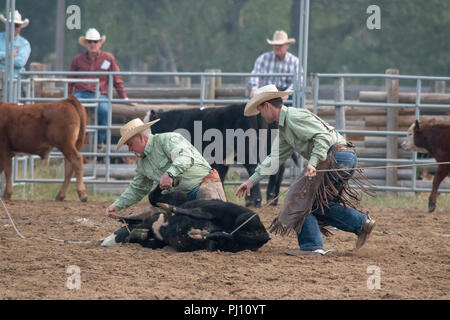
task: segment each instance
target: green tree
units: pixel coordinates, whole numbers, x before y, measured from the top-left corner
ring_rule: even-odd
[[[298,24],[300,0],[190,0],[66,0],[67,5],[75,4],[81,8],[81,30],[65,30],[65,66],[67,70],[74,56],[85,49],[78,45],[78,37],[84,34],[88,28],[95,27],[108,38],[102,49],[115,55],[122,71],[202,71],[208,68],[219,68],[226,72],[250,72],[257,55],[272,49],[265,40],[272,37],[274,30],[283,29],[298,40]],[[449,43],[446,38],[450,25],[450,0],[413,0],[403,1],[381,0],[312,0],[310,4],[308,66],[308,72],[321,72],[384,73],[387,68],[396,67],[403,74],[448,75],[450,66]],[[55,53],[56,0],[17,0],[16,5],[24,17],[30,19],[30,25],[21,32],[30,41],[32,48],[30,61],[51,62]],[[381,30],[369,30],[366,25],[368,5],[377,4],[381,9]],[[289,49],[294,54],[298,55],[298,43]]]

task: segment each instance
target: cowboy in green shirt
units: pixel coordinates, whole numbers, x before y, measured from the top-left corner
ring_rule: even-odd
[[[335,161],[339,167],[352,169],[356,167],[357,158],[355,152],[346,148],[347,142],[345,138],[331,126],[314,114],[305,109],[294,108],[284,106],[282,97],[289,95],[293,91],[278,91],[274,84],[258,88],[254,96],[247,104],[244,111],[244,116],[254,116],[260,113],[267,123],[277,122],[279,130],[278,140],[274,141],[270,155],[259,165],[252,176],[247,181],[240,185],[236,193],[240,197],[246,192],[248,193],[254,184],[274,173],[291,155],[295,151],[308,160],[304,175],[312,180],[317,175],[317,167],[327,159],[331,150],[336,146],[343,146],[340,150],[334,154]],[[339,203],[330,202],[326,204],[327,208],[322,212],[315,210],[305,215],[298,231],[298,241],[301,250],[295,250],[294,254],[324,254],[322,239],[320,235],[319,221],[326,225],[331,225],[345,231],[352,232],[358,235],[357,248],[361,247],[367,239],[374,226],[375,222],[362,213],[352,208],[343,206]],[[334,190],[341,190],[351,176],[354,170],[349,170],[348,176],[343,175],[343,182],[331,177]],[[287,200],[296,202],[295,197]]]
[[[138,202],[149,193],[157,182],[162,190],[177,191],[183,191],[187,193],[190,200],[199,199],[217,199],[226,200],[221,182],[216,173],[193,145],[188,142],[182,135],[173,132],[151,135],[150,126],[159,121],[159,119],[144,124],[138,117],[123,126],[120,131],[122,136],[117,145],[117,150],[124,144],[139,158],[134,179],[126,189],[106,210],[106,215],[115,219],[118,211],[126,208]],[[172,186],[175,177],[180,177],[178,186]]]

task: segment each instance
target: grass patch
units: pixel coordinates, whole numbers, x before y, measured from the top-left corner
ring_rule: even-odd
[[[428,212],[428,203],[429,193],[419,193],[415,194],[411,193],[404,194],[400,193],[397,195],[391,195],[385,192],[377,192],[377,196],[373,197],[367,196],[363,197],[362,204],[366,207],[379,210],[388,208],[393,209],[400,209],[404,210],[413,209]],[[450,213],[450,194],[445,194],[443,193],[438,196],[437,201],[437,211],[443,212]]]
[[[33,186],[28,182],[25,187],[25,192],[23,192],[23,187],[19,185],[14,187],[13,200],[54,200],[60,189],[63,183],[45,183],[33,184]],[[86,185],[88,197],[89,201],[112,202],[117,198],[118,194],[101,193],[92,191],[88,185]],[[71,183],[67,192],[65,200],[74,201],[79,200],[77,192],[76,193],[75,183]]]
[[[428,212],[428,203],[429,193],[400,193],[397,195],[392,195],[386,192],[378,191],[375,197],[364,195],[361,203],[363,207],[373,210],[394,209],[400,209],[405,210],[412,209]],[[238,198],[235,194],[238,186],[232,185],[225,185],[225,191],[228,201],[242,205],[246,204],[244,198]],[[450,194],[441,193],[437,199],[437,211],[450,213]],[[286,197],[287,191],[279,197],[279,204],[283,203],[283,202]],[[265,189],[262,190],[263,200],[262,206],[266,205],[265,198]],[[283,188],[281,192],[287,189]]]
[[[28,183],[28,182],[21,185],[14,186],[12,200],[54,200],[62,185],[62,183]],[[63,169],[60,160],[52,160],[48,166],[42,164],[40,159],[36,159],[35,161],[33,178],[38,179],[64,179],[63,174]],[[110,202],[114,201],[117,195],[113,194],[94,192],[91,187],[92,186],[85,183],[89,200],[94,201],[101,201]],[[75,182],[71,182],[68,189],[65,200],[79,200],[76,190],[76,186]],[[24,178],[22,174],[22,163],[18,162],[17,177],[20,178]]]

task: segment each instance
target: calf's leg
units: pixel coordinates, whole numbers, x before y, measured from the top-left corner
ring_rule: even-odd
[[[73,174],[73,169],[69,161],[65,157],[64,162],[64,181],[56,197],[57,202],[58,201],[63,201],[65,198],[70,182],[70,180]]]
[[[86,202],[88,198],[83,180],[83,164],[82,155],[73,147],[66,150],[61,150],[65,157],[65,177],[63,185],[58,194],[56,200],[64,200],[73,172],[75,172],[76,182],[76,188],[80,201]]]
[[[257,208],[261,207],[262,198],[261,194],[260,185],[259,183],[254,185],[250,191],[250,198],[246,193],[245,198],[246,202],[246,206],[253,206]],[[249,177],[254,174],[256,167],[256,165],[250,164],[245,164],[245,167],[248,173]]]
[[[270,177],[269,175],[268,187],[267,185],[266,196],[267,202],[274,198],[274,189],[276,177],[276,175],[271,175]]]
[[[0,161],[0,175],[4,170],[5,174],[5,181],[6,179],[5,190],[3,196],[4,201],[5,200],[11,200],[12,192],[13,192],[12,179],[12,172],[11,157],[7,156],[3,156],[3,161]]]
[[[267,190],[266,196],[267,198],[267,202],[268,202],[275,198],[279,195],[281,183],[282,181],[285,169],[285,165],[284,164],[279,167],[279,171],[275,174],[270,176],[269,179],[269,184]],[[278,203],[278,198],[271,203],[271,205],[276,206]]]
[[[430,195],[429,200],[428,209],[430,213],[434,211],[436,207],[437,195],[438,190],[439,186],[442,181],[450,172],[450,165],[438,165],[438,168],[436,173],[433,179],[433,184],[432,191]]]
[[[83,181],[84,170],[83,167],[83,156],[78,152],[77,151],[77,156],[75,162],[72,162],[73,169],[75,172],[76,178],[77,192],[79,199],[83,202],[87,202],[88,198],[84,182]]]

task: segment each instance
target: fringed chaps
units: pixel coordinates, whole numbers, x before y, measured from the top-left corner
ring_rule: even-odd
[[[319,163],[317,167],[318,172],[312,179],[304,176],[306,169],[302,172],[300,176],[291,186],[278,216],[273,221],[269,229],[270,232],[283,235],[287,235],[294,230],[297,234],[301,232],[306,215],[319,208],[323,215],[324,209],[330,207],[329,202],[339,203],[345,207],[350,207],[356,209],[360,202],[361,198],[361,194],[349,187],[349,182],[356,184],[362,192],[373,195],[363,184],[370,185],[369,181],[363,174],[361,169],[356,168],[342,171],[319,171],[326,169],[342,169],[337,163],[334,155],[338,152],[345,150],[355,152],[353,147],[341,144],[337,144],[331,147],[326,160]],[[319,222],[320,230],[324,235],[328,236],[332,233],[327,230],[323,224]]]

